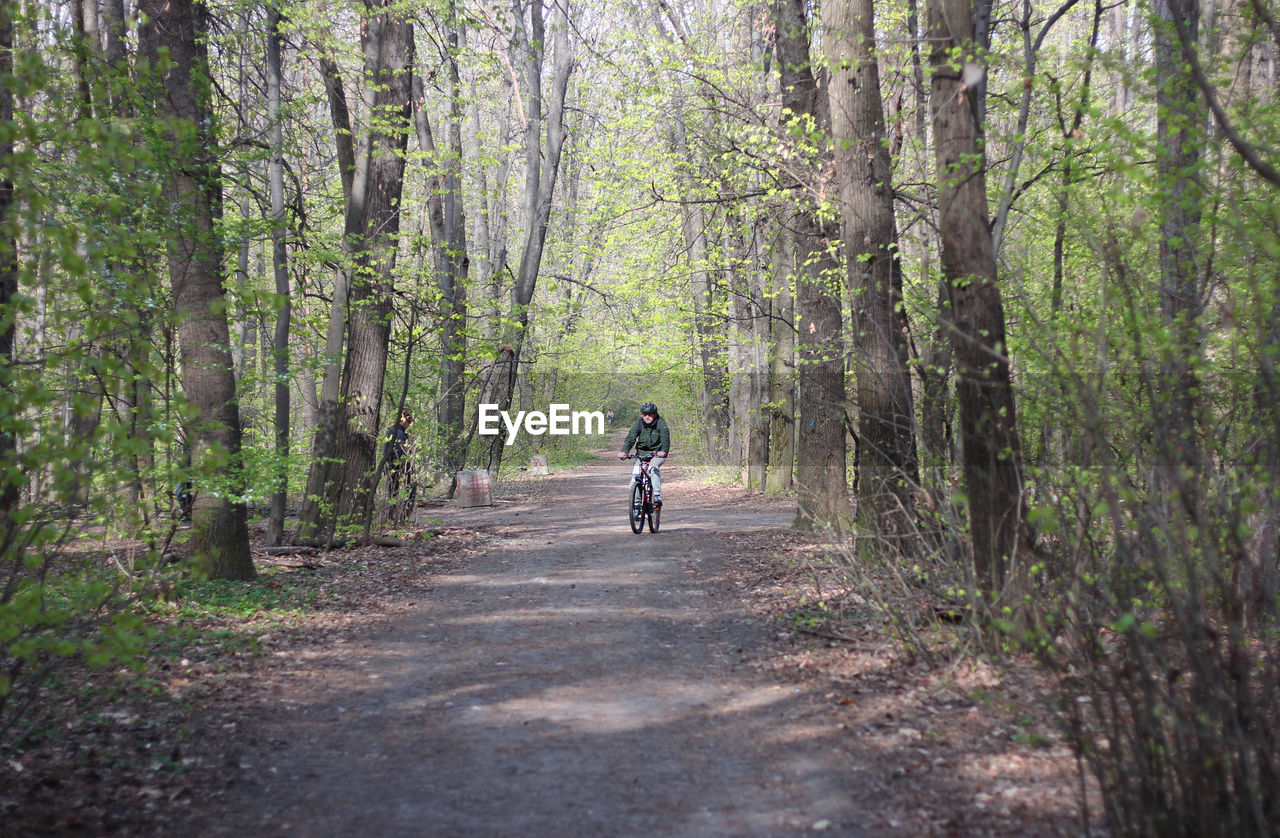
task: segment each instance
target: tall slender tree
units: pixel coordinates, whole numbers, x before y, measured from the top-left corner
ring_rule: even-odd
[[[462,187],[463,163],[463,97],[459,67],[459,53],[463,32],[455,2],[449,2],[446,25],[445,58],[448,109],[447,124],[447,149],[438,148],[426,108],[426,93],[420,74],[414,77],[415,127],[425,162],[429,169],[427,203],[434,254],[434,271],[442,300],[443,318],[439,334],[440,380],[437,415],[437,430],[446,473],[452,475],[462,466],[462,438],[465,410],[464,370],[466,349],[467,283],[470,263],[466,232],[467,221]]]
[[[794,298],[792,289],[794,237],[780,225],[775,225],[773,239],[767,249],[770,253],[769,330],[770,391],[769,400],[770,424],[770,446],[765,488],[766,495],[784,495],[792,491],[796,457],[796,363],[795,359],[796,331],[794,320]]]
[[[1160,203],[1159,292],[1160,311],[1170,339],[1161,350],[1160,384],[1153,389],[1155,438],[1160,445],[1158,469],[1198,468],[1200,461],[1196,424],[1198,382],[1196,368],[1201,351],[1202,271],[1198,229],[1203,211],[1203,197],[1200,179],[1206,110],[1193,76],[1186,70],[1178,35],[1181,28],[1193,44],[1198,40],[1201,13],[1199,0],[1157,0],[1154,7],[1157,19],[1154,32],[1156,77],[1158,184],[1162,192]],[[1176,474],[1160,481],[1169,490],[1183,482]],[[1195,502],[1193,497],[1183,497],[1185,503]]]
[[[283,538],[287,488],[287,465],[290,446],[290,371],[289,338],[291,314],[291,292],[288,267],[287,224],[284,194],[284,151],[282,101],[282,44],[280,4],[278,0],[268,8],[266,61],[270,158],[268,164],[268,187],[270,196],[272,265],[278,307],[273,341],[275,452],[278,460],[277,485],[271,493],[268,538],[270,544],[280,544]]]
[[[17,412],[17,399],[12,386],[12,372],[17,324],[16,313],[12,309],[19,285],[17,240],[11,218],[14,204],[13,157],[15,145],[12,135],[6,131],[0,139],[0,317],[4,318],[0,331],[0,399],[4,400],[5,416],[15,416]],[[17,478],[21,471],[14,462],[17,452],[17,437],[8,421],[0,429],[0,536],[7,544],[11,536],[11,517],[19,497],[20,483]],[[14,67],[14,4],[4,4],[0,9],[0,78],[11,78]],[[11,87],[0,82],[0,125],[11,125],[14,118],[14,99]]]
[[[664,42],[678,49],[683,59],[664,68],[672,102],[665,126],[669,148],[673,157],[689,289],[688,298],[692,305],[692,359],[698,374],[699,426],[705,455],[714,461],[724,461],[729,454],[731,417],[726,382],[728,367],[723,285],[714,264],[712,235],[714,208],[708,205],[705,184],[714,180],[709,163],[701,158],[696,148],[698,123],[707,121],[705,114],[716,111],[717,94],[704,84],[699,89],[698,105],[691,105],[685,89],[686,78],[682,68],[689,62],[700,60],[689,30],[668,2],[651,9],[651,24]],[[652,72],[659,71],[649,62],[645,62]]]

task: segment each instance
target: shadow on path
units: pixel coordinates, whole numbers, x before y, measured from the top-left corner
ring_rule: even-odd
[[[217,803],[228,814],[201,835],[412,836],[750,836],[858,834],[850,789],[857,779],[840,732],[818,698],[753,671],[750,664],[764,632],[711,592],[707,580],[719,573],[731,532],[785,526],[790,514],[715,508],[683,481],[670,481],[662,532],[632,535],[625,520],[625,469],[618,464],[589,466],[548,478],[556,501],[474,510],[431,511],[451,524],[493,523],[506,537],[486,553],[434,579],[432,592],[385,628],[345,644],[308,653],[287,676],[299,680],[286,705],[256,708],[262,723],[242,734],[255,744],[246,776]]]

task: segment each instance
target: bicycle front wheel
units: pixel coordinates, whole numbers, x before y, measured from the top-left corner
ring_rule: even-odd
[[[651,503],[648,518],[649,529],[651,533],[655,533],[659,531],[661,507],[655,503]]]
[[[629,512],[630,525],[633,533],[640,534],[644,527],[644,496],[643,487],[639,481],[633,481],[631,490]]]

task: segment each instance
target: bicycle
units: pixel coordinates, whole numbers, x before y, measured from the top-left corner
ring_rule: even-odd
[[[640,469],[635,479],[631,483],[629,511],[629,521],[633,533],[640,534],[643,530],[647,519],[650,532],[655,533],[659,531],[661,508],[653,502],[653,489],[648,467],[654,454],[627,454],[627,460],[637,457],[640,461]]]

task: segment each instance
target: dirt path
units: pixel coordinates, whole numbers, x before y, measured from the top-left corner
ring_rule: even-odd
[[[766,636],[715,590],[731,532],[787,526],[787,512],[750,513],[701,501],[694,483],[670,480],[662,532],[633,536],[624,519],[626,465],[607,461],[546,478],[555,502],[434,512],[448,524],[494,525],[507,536],[486,553],[432,580],[433,590],[378,631],[333,648],[306,651],[287,675],[302,682],[282,703],[245,714],[260,720],[230,734],[249,746],[238,758],[243,779],[212,804],[218,811],[216,825],[199,830],[201,835],[418,836],[775,836],[800,834],[861,835],[851,790],[858,772],[821,697],[754,671],[748,664]]]

